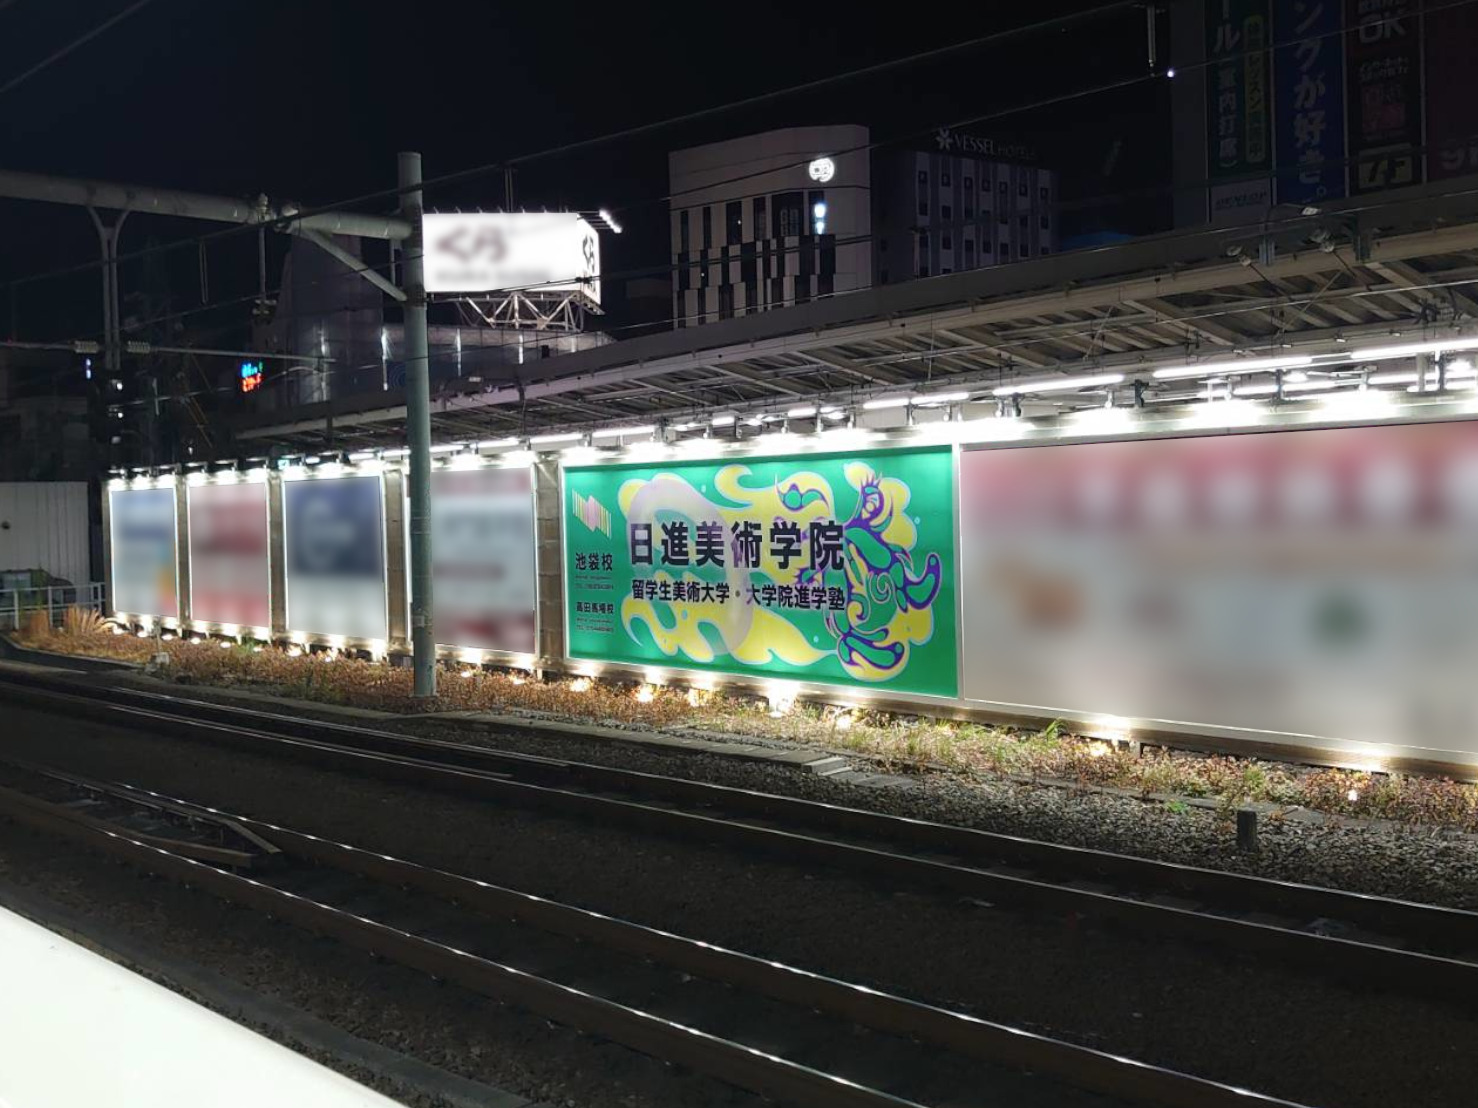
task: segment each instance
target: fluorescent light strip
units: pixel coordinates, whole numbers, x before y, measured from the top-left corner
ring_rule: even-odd
[[[1383,347],[1374,347],[1357,350],[1350,354],[1350,359],[1354,361],[1377,361],[1450,351],[1478,349],[1478,337],[1455,337],[1450,339]]]
[[[656,428],[652,425],[605,428],[596,429],[592,433],[592,438],[609,438],[616,437],[649,435],[653,433]]]
[[[1257,359],[1242,359],[1162,368],[1154,371],[1152,375],[1156,380],[1169,380],[1185,378],[1232,375],[1309,365],[1315,360],[1310,356],[1282,356]]]
[[[1298,382],[1283,382],[1283,394],[1306,392],[1325,391],[1349,385],[1358,385],[1359,381],[1353,378],[1343,380],[1327,379]],[[1277,394],[1278,386],[1275,382],[1240,386],[1234,389],[1233,396],[1240,397],[1271,396]]]
[[[922,395],[917,398],[915,403],[919,405],[961,403],[967,401],[971,395],[967,390],[934,394]]]
[[[817,410],[815,405],[806,405],[789,409],[786,413],[786,418],[795,419],[811,417],[816,416]]]
[[[1027,393],[1036,393],[1058,391],[1072,391],[1080,389],[1106,386],[1121,383],[1124,379],[1124,373],[1109,373],[1089,376],[1044,378],[1022,381],[996,388],[993,395],[1003,397]]]
[[[553,443],[582,438],[582,432],[558,432],[541,434],[530,437],[529,442],[535,444]]]
[[[905,407],[915,402],[915,398],[911,396],[896,396],[879,398],[867,401],[863,405],[864,410],[872,411],[893,409]]]
[[[731,414],[720,414],[712,417],[710,421],[710,426],[719,427],[732,426],[735,422],[735,416]]]
[[[449,453],[458,451],[464,449],[465,444],[459,443],[451,443],[447,444],[440,444],[430,447],[429,452],[434,455]]]
[[[518,445],[519,439],[515,437],[509,437],[500,439],[484,440],[476,443],[475,448],[479,450],[493,450],[510,448]]]

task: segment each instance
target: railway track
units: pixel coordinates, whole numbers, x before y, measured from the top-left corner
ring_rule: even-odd
[[[0,674],[0,696],[119,724],[299,758],[321,765],[613,825],[724,845],[848,871],[885,883],[927,887],[1002,907],[1063,915],[1283,961],[1294,969],[1470,1006],[1478,996],[1478,913],[1243,875],[1033,840],[783,796],[593,764],[502,751],[130,689],[91,687],[43,675],[19,682]]]
[[[1173,1108],[1297,1108],[1284,1101],[1100,1052],[510,889],[123,784],[93,780],[28,763],[0,761],[0,815],[428,974],[786,1103],[827,1108],[875,1108],[940,1104],[1031,1104],[1090,1108],[1145,1104]]]

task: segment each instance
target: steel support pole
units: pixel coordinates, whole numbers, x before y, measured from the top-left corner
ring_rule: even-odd
[[[414,696],[422,699],[436,694],[435,639],[432,615],[432,545],[430,529],[430,410],[426,294],[424,284],[422,225],[421,154],[403,151],[398,158],[398,179],[401,192],[401,215],[411,228],[403,248],[404,324],[407,412],[407,444],[409,448],[409,497],[410,631],[414,672]]]

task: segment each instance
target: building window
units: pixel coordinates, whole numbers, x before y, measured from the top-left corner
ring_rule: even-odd
[[[886,253],[888,248],[888,240],[885,238],[878,239],[879,253]]]
[[[927,278],[929,275],[929,267],[926,261],[918,266],[918,277],[923,278]]]
[[[988,209],[982,209],[980,213],[981,219],[986,222],[989,222],[991,218],[991,211]]]
[[[1028,257],[1030,254],[1030,247],[1026,244],[1022,244],[1019,248],[1019,257]]]
[[[951,177],[948,171],[941,172],[940,183],[942,188],[949,188],[951,185]]]
[[[1029,195],[1027,184],[1023,181],[1018,184],[1018,195],[1021,197],[1025,197]]]
[[[952,218],[952,205],[948,204],[943,204],[941,207],[941,218],[945,221],[950,221]]]
[[[778,276],[770,279],[770,306],[782,306],[785,300],[784,287],[784,277]]]
[[[1004,260],[1009,260],[1011,256],[1011,244],[1008,242],[1001,242],[1000,255]]]
[[[738,245],[743,239],[742,217],[742,201],[731,201],[726,204],[726,244],[731,245]]]
[[[729,319],[733,317],[734,311],[734,286],[725,284],[719,288],[719,300],[718,314],[720,319]]]
[[[1024,232],[1028,230],[1029,222],[1029,217],[1024,214],[1018,217],[1018,225],[1020,230]]]
[[[963,188],[968,192],[973,191],[974,187],[973,177],[967,176],[963,178]]]
[[[941,235],[941,249],[945,251],[949,251],[953,249],[952,242],[952,237],[950,233],[946,232]]]
[[[988,239],[983,239],[980,244],[981,255],[984,255],[992,253],[992,242]]]
[[[1050,230],[1050,217],[1046,215],[1041,215],[1039,221],[1040,229],[1046,230]]]
[[[1009,216],[1007,212],[1003,211],[999,214],[998,221],[1000,225],[1009,225]]]
[[[998,182],[998,192],[1003,195],[1007,194],[1008,190],[1008,184],[1005,180]]]
[[[974,209],[970,205],[966,205],[963,210],[963,218],[967,221],[973,220],[974,216]]]
[[[888,283],[889,279],[889,274],[887,269],[881,269],[879,276],[879,283],[884,285]]]
[[[712,213],[710,207],[706,206],[702,208],[701,223],[702,247],[706,251],[712,247]]]
[[[701,319],[707,312],[707,300],[706,289],[701,288],[696,291],[696,315]]]
[[[929,233],[925,231],[919,234],[918,243],[920,252],[928,252],[930,241]]]
[[[752,217],[754,237],[757,241],[762,240],[768,237],[767,226],[767,214],[766,201],[764,197],[758,197],[753,200],[753,213]]]
[[[924,170],[920,170],[918,173],[918,185],[921,187],[927,187],[928,183],[928,172]]]
[[[966,237],[963,241],[963,251],[964,263],[967,268],[973,266],[975,258],[974,240]]]
[[[687,256],[691,252],[690,241],[689,211],[685,209],[679,212],[679,227],[680,253]]]
[[[927,199],[921,196],[918,202],[918,214],[921,216],[928,216],[929,212],[929,203]]]
[[[804,234],[804,227],[802,207],[803,197],[799,191],[775,195],[772,199],[772,206],[776,214],[777,229],[780,237],[797,237]]]
[[[1050,188],[1044,186],[1039,189],[1039,197],[1042,202],[1048,202],[1050,198]]]

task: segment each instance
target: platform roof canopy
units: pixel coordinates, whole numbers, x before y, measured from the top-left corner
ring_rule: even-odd
[[[1264,225],[1167,234],[1115,245],[876,288],[711,324],[619,341],[518,366],[521,378],[457,383],[432,398],[434,440],[476,441],[633,423],[686,429],[708,425],[715,413],[775,420],[809,405],[857,410],[870,399],[945,392],[969,394],[972,414],[987,414],[1013,382],[1123,374],[1122,384],[1029,395],[1030,411],[1051,412],[1115,403],[1145,402],[1194,401],[1208,392],[1207,377],[1155,378],[1155,369],[1302,353],[1321,357],[1318,373],[1358,374],[1357,364],[1329,369],[1342,350],[1440,335],[1478,333],[1478,190],[1454,189],[1450,181],[1440,194],[1430,186],[1324,210],[1278,208]],[[404,397],[392,391],[295,409],[291,417],[264,415],[235,428],[242,453],[281,450],[368,449],[404,443]]]

